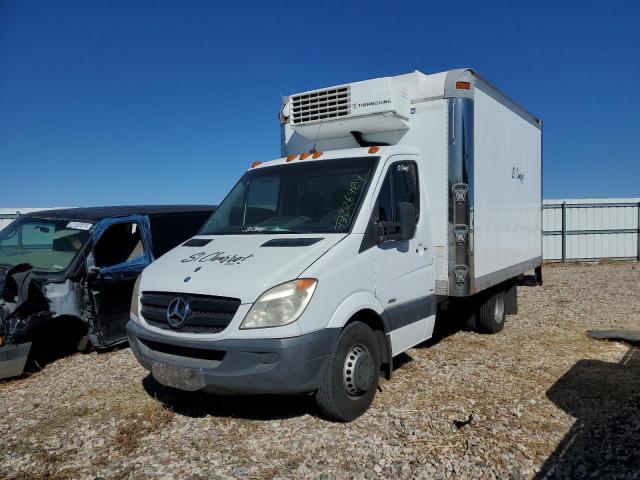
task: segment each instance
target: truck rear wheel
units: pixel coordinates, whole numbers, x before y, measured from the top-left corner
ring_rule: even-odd
[[[480,332],[492,334],[500,332],[504,328],[505,318],[505,304],[504,293],[500,291],[495,294],[482,304],[477,315],[477,327]]]
[[[339,335],[334,350],[331,355],[319,389],[316,394],[316,401],[323,415],[330,419],[345,422],[354,420],[364,413],[370,406],[375,396],[379,381],[381,358],[379,345],[373,330],[363,322],[354,322],[347,325]]]

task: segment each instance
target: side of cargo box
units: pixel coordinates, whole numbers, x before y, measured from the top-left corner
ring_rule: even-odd
[[[449,163],[448,167],[449,187],[448,255],[449,267],[449,295],[455,297],[469,296],[515,278],[542,265],[541,221],[542,217],[542,127],[541,122],[477,75],[468,72],[465,76],[472,86],[472,97],[455,97],[449,99]]]

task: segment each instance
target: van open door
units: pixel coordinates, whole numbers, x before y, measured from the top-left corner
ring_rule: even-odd
[[[148,218],[143,216],[132,216],[114,220],[110,219],[98,227],[98,234],[87,261],[87,285],[94,316],[90,328],[89,337],[93,345],[99,348],[109,346],[124,341],[126,337],[125,327],[128,320],[131,298],[135,281],[145,267],[153,261]]]

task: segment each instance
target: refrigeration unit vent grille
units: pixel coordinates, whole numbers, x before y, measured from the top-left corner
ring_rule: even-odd
[[[349,115],[350,111],[350,86],[334,88],[291,96],[291,113],[292,123],[297,124],[337,118]]]

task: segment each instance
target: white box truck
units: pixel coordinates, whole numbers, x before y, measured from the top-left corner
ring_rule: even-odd
[[[469,68],[428,75],[420,72],[347,84],[288,96],[280,114],[282,129],[282,158],[252,164],[197,235],[144,269],[134,293],[128,331],[131,348],[142,365],[162,384],[185,390],[219,393],[314,393],[322,413],[333,419],[349,422],[368,409],[375,395],[380,375],[391,376],[394,356],[432,337],[435,322],[457,316],[484,333],[497,333],[503,328],[505,316],[517,312],[516,286],[531,269],[537,284],[542,281],[541,212],[542,127],[540,121]]]

